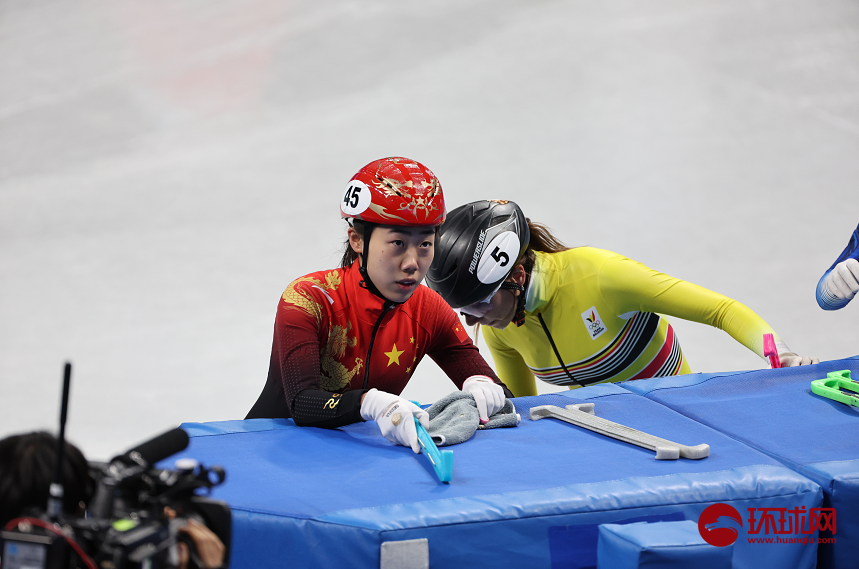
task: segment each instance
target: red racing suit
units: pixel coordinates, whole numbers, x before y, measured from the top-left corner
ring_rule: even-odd
[[[438,294],[423,285],[419,285],[412,296],[402,304],[384,301],[366,289],[356,262],[347,268],[316,272],[293,281],[284,292],[277,308],[269,372],[265,388],[246,418],[293,418],[296,424],[332,428],[360,421],[360,403],[362,394],[372,388],[398,395],[402,392],[424,355],[429,355],[460,389],[465,380],[474,375],[485,375],[504,387],[507,398],[513,396],[481,356],[455,313]]]

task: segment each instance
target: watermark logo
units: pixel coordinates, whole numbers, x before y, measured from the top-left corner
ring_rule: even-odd
[[[836,543],[834,535],[837,529],[836,510],[832,508],[809,508],[803,506],[791,508],[748,508],[748,527],[746,540],[750,543],[777,544],[797,543],[806,544]],[[727,546],[735,542],[744,528],[743,520],[736,508],[724,503],[717,503],[709,506],[703,511],[698,521],[699,533],[708,544],[721,547]],[[819,537],[820,532],[827,532],[833,537]]]
[[[742,519],[738,511],[730,505],[722,503],[717,503],[709,506],[702,512],[698,522],[699,533],[708,544],[719,547],[727,546],[734,543],[739,535],[739,529],[743,529]]]

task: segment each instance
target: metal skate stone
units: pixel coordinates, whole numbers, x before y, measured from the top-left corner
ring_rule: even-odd
[[[709,456],[709,445],[705,444],[690,447],[660,438],[650,434],[595,416],[593,403],[567,405],[565,409],[551,405],[533,407],[530,411],[530,420],[537,420],[547,417],[559,419],[615,439],[655,451],[657,460],[675,460],[679,457],[698,460]]]

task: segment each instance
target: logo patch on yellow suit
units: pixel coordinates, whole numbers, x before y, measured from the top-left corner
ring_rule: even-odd
[[[589,333],[592,340],[594,340],[606,332],[606,328],[595,306],[593,306],[581,314],[585,326]]]

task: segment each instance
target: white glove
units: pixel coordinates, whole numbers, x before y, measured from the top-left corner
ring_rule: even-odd
[[[824,281],[824,286],[830,294],[840,300],[851,300],[859,291],[859,262],[855,259],[850,258],[835,265]]]
[[[779,358],[781,367],[792,367],[804,365],[818,364],[820,363],[819,358],[803,356],[790,352],[780,353]]]
[[[374,388],[366,393],[361,404],[360,413],[364,420],[374,420],[378,425],[384,437],[392,443],[410,447],[416,453],[420,453],[421,449],[418,439],[414,418],[418,419],[425,429],[429,427],[429,417],[428,413],[409,401],[396,395],[378,390]]]
[[[503,407],[505,400],[505,396],[502,387],[494,382],[491,378],[484,376],[477,375],[469,377],[463,384],[462,392],[471,394],[474,398],[476,403],[481,423],[487,423],[490,417]]]
[[[792,367],[804,365],[818,364],[820,363],[818,358],[804,356],[800,356],[792,352],[788,346],[783,342],[777,342],[776,346],[779,356],[779,362],[782,367]]]

